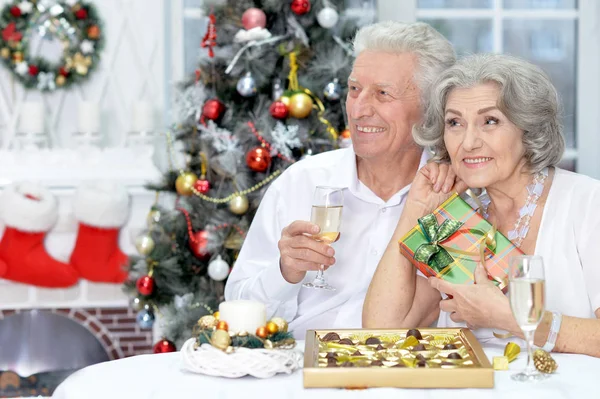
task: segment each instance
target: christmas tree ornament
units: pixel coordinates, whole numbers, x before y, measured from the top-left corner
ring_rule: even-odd
[[[242,18],[242,23],[245,29],[249,30],[256,27],[265,28],[266,26],[266,15],[261,9],[257,8],[249,8],[243,13]]]
[[[270,323],[272,323],[276,324],[279,332],[283,332],[284,333],[288,331],[288,324],[286,320],[280,317],[273,317],[270,321]]]
[[[286,119],[289,113],[288,107],[281,101],[274,101],[269,108],[269,111],[272,116],[277,119]]]
[[[268,334],[268,332],[266,326],[260,326],[256,331],[256,335],[259,337],[264,339],[267,338]]]
[[[290,116],[298,119],[302,119],[308,117],[311,113],[313,106],[313,101],[311,97],[307,94],[303,92],[299,92],[292,95],[290,99],[289,110]]]
[[[205,118],[214,121],[218,121],[221,117],[225,111],[226,107],[222,102],[215,98],[206,101],[203,106],[202,110],[202,114],[200,122],[203,123]]]
[[[203,261],[209,259],[210,255],[207,248],[208,244],[208,231],[204,230],[194,232],[192,237],[190,237],[189,244],[190,249],[193,254],[199,259]]]
[[[227,331],[217,329],[212,332],[210,341],[211,345],[219,349],[224,350],[231,345],[231,339]]]
[[[215,311],[213,314],[213,315],[218,321],[220,318],[220,313],[219,311]]]
[[[174,343],[164,338],[159,341],[153,346],[153,354],[177,352],[176,351],[176,347]]]
[[[332,82],[327,83],[323,91],[323,94],[326,99],[330,101],[337,101],[341,98],[342,90],[340,83],[339,85],[339,81],[336,77]]]
[[[148,256],[153,250],[155,246],[154,240],[152,238],[148,233],[144,233],[136,238],[135,242],[135,246],[138,252],[143,256]]]
[[[223,260],[219,254],[217,258],[211,261],[208,266],[208,274],[210,278],[216,281],[222,281],[226,279],[230,272],[230,268],[226,261]]]
[[[217,324],[218,324],[218,320],[215,316],[211,315],[207,315],[203,316],[198,320],[197,325],[202,329],[211,329],[216,328]]]
[[[281,102],[288,107],[288,111],[289,110],[290,100],[291,97],[288,95],[284,94],[276,100]]]
[[[145,307],[146,303],[144,300],[137,296],[134,296],[130,301],[130,307],[135,311],[139,311],[143,309]]]
[[[283,85],[281,79],[276,77],[273,81],[272,86],[272,100],[275,101],[279,100],[282,95],[283,95],[284,91]]]
[[[156,224],[160,222],[161,216],[162,216],[160,211],[157,207],[153,206],[148,214],[146,219],[148,228],[150,228]]]
[[[228,325],[226,321],[218,321],[217,326],[216,324],[216,329],[226,331],[228,331]]]
[[[248,198],[244,195],[239,194],[239,195],[234,196],[230,201],[228,205],[230,211],[235,214],[238,215],[243,215],[247,211],[249,207],[249,203]]]
[[[349,129],[347,128],[340,133],[339,137],[342,138],[351,138],[351,133]]]
[[[6,47],[5,47],[0,50],[0,55],[1,57],[6,59],[10,57],[10,49]]]
[[[93,25],[89,27],[88,26],[87,33],[88,38],[93,39],[95,40],[99,38],[100,34],[100,29],[97,25]]]
[[[250,169],[256,172],[265,172],[269,167],[271,163],[272,158],[267,149],[262,147],[255,147],[248,152],[246,158],[246,163]]]
[[[189,196],[193,194],[192,189],[194,185],[198,178],[194,173],[190,172],[182,172],[177,178],[175,184],[177,193],[182,196]]]
[[[154,313],[151,308],[149,309],[143,309],[137,313],[136,318],[136,320],[140,328],[144,329],[148,329],[152,328],[153,325],[155,320],[155,316]]]
[[[199,192],[199,193],[204,194],[208,193],[210,189],[210,182],[201,176],[201,178],[197,180],[194,184],[194,189]]]
[[[298,15],[303,15],[309,12],[311,8],[311,4],[309,0],[292,0],[290,7],[293,12]]]
[[[58,86],[62,86],[66,83],[66,79],[65,76],[61,75],[60,75],[56,77],[56,85]]]
[[[251,97],[257,94],[257,90],[256,83],[251,73],[252,72],[247,72],[243,77],[238,80],[236,87],[237,91],[241,96],[246,97]]]
[[[339,19],[339,15],[336,10],[328,6],[326,6],[318,12],[317,16],[317,20],[320,26],[326,29],[330,29],[336,25]]]
[[[533,361],[535,366],[540,372],[548,374],[554,373],[557,369],[558,365],[551,355],[545,351],[541,349],[536,349],[533,354]]]
[[[208,48],[208,54],[210,58],[214,58],[214,51],[213,49],[216,45],[217,34],[216,27],[216,17],[212,12],[209,16],[209,19],[207,27],[207,31],[204,36],[201,42],[201,48]]]
[[[146,296],[150,296],[154,291],[155,286],[155,282],[153,277],[149,275],[148,275],[140,277],[137,281],[136,286],[137,290],[141,295]]]
[[[279,330],[279,325],[271,321],[269,321],[266,326],[266,328],[269,334],[274,334],[278,332]]]

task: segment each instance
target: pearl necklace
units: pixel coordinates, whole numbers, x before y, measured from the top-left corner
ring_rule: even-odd
[[[514,225],[513,229],[508,232],[507,238],[512,241],[516,247],[520,247],[528,232],[530,223],[537,207],[537,204],[544,191],[544,185],[545,181],[548,176],[548,168],[546,168],[535,174],[532,182],[527,186],[528,196],[525,205],[519,210],[519,216]],[[485,219],[489,219],[488,208],[491,201],[486,191],[479,197],[483,205],[483,214]]]

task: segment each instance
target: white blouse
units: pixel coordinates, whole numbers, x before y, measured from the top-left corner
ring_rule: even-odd
[[[535,254],[543,257],[545,272],[546,298],[546,310],[560,313],[564,315],[583,318],[596,318],[594,313],[600,306],[600,182],[587,176],[556,168],[556,172],[545,205],[536,244]],[[438,327],[449,327],[464,326],[464,324],[452,322],[447,312],[441,312],[438,322]],[[481,339],[490,338],[491,332],[487,329],[482,329],[475,334]]]

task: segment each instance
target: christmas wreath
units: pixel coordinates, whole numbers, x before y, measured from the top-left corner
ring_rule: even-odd
[[[34,88],[46,92],[52,91],[85,81],[100,61],[99,55],[104,45],[104,39],[98,12],[92,4],[78,0],[14,0],[7,4],[0,13],[0,30],[1,34],[0,55],[3,63],[26,88]],[[40,35],[42,40],[59,40],[64,52],[57,63],[37,55],[37,49],[31,46],[33,35]]]

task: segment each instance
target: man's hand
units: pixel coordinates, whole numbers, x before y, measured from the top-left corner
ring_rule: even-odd
[[[323,264],[325,270],[335,263],[334,249],[325,243],[317,241],[310,236],[316,235],[320,230],[318,226],[312,223],[305,221],[294,221],[282,230],[282,234],[278,244],[280,255],[280,266],[282,274],[285,280],[291,283],[295,284],[303,280],[307,271],[312,271],[319,270]]]

